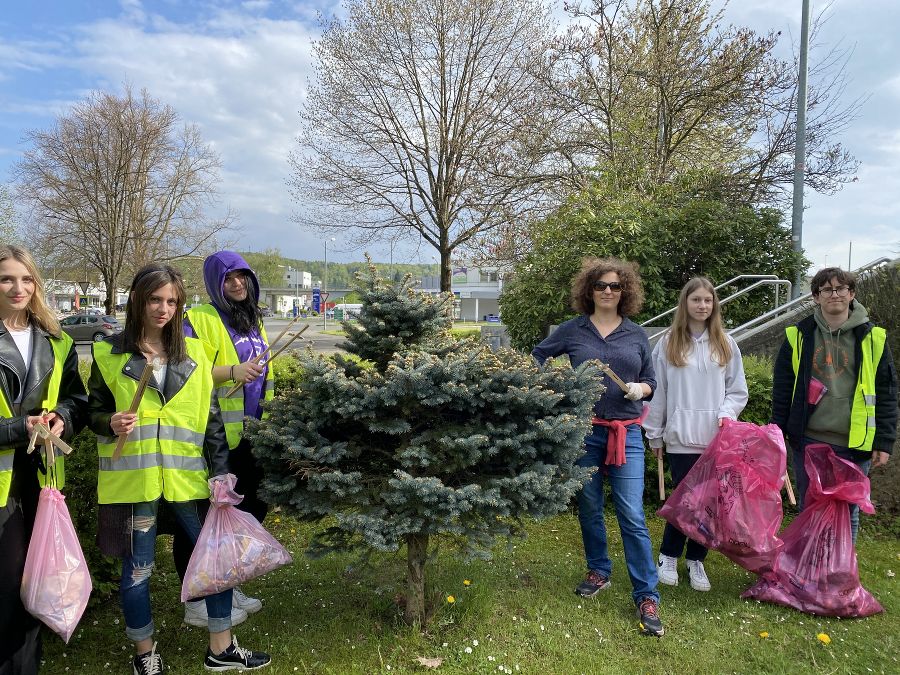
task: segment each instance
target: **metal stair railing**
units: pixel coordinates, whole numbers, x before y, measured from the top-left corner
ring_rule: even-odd
[[[766,285],[775,286],[775,303],[776,309],[782,306],[778,306],[779,296],[778,290],[780,286],[786,286],[787,293],[785,297],[789,297],[792,285],[790,281],[781,279],[777,275],[765,274],[744,274],[735,277],[714,287],[716,291],[743,279],[758,279],[754,283],[720,300],[720,306],[747,293],[755,288]],[[676,306],[640,324],[642,326],[648,326],[657,320],[675,312],[678,306]],[[667,328],[648,336],[651,342],[669,330]]]
[[[784,318],[790,312],[796,313],[805,308],[813,296],[810,291],[788,302],[758,316],[736,327],[726,330],[738,343],[768,328],[773,324]],[[891,258],[881,257],[869,262],[853,271],[857,275],[862,276],[883,264],[892,262]]]

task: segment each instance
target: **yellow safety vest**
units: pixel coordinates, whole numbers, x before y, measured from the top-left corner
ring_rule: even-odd
[[[48,384],[46,396],[42,404],[42,408],[51,411],[56,407],[64,364],[72,345],[72,339],[66,333],[61,333],[60,337],[50,336],[50,341],[54,356],[54,364]],[[0,448],[0,507],[6,506],[12,479],[15,447]],[[55,476],[48,477],[46,473],[38,471],[39,484],[44,487],[51,482],[61,489],[65,483],[64,461],[57,448],[54,472]],[[13,417],[11,406],[4,396],[0,393],[0,417],[7,418]],[[41,451],[38,447],[35,452]]]
[[[186,313],[197,336],[217,350],[214,366],[227,366],[238,365],[240,361],[230,335],[224,325],[218,312],[214,306],[207,304],[189,309]],[[232,386],[230,382],[220,385],[217,391],[230,450],[239,444],[244,428],[244,395],[242,386],[230,397],[225,396]],[[263,390],[263,401],[273,400],[274,395],[274,378],[273,369],[269,363]],[[260,325],[259,330],[264,342],[268,345],[268,340],[264,327]]]
[[[203,451],[203,447],[213,387],[210,359],[202,343],[194,338],[186,338],[188,360],[194,369],[181,389],[164,405],[160,393],[151,387],[146,388],[138,408],[136,425],[129,435],[118,460],[112,460],[118,438],[114,436],[98,436],[97,441],[99,459],[98,498],[100,504],[154,501],[161,496],[172,503],[208,498],[208,470]],[[94,359],[105,383],[114,396],[116,411],[128,410],[136,392],[141,372],[123,373],[132,353],[113,354],[110,342],[94,343]]]
[[[886,332],[883,328],[873,327],[863,339],[861,346],[862,361],[859,365],[859,373],[851,409],[848,448],[871,452],[876,429],[875,410],[876,397],[875,388],[875,375],[884,350]],[[792,349],[792,363],[795,379],[793,391],[796,393],[798,375],[803,345],[803,336],[797,326],[788,326],[786,330],[786,337]]]

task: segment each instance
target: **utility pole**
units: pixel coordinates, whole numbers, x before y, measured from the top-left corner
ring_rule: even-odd
[[[805,143],[807,99],[808,50],[809,42],[810,0],[803,0],[802,7],[800,54],[798,86],[794,178],[793,183],[792,236],[793,249],[798,255],[802,253],[802,231],[805,166]],[[798,270],[797,276],[792,287],[792,300],[800,296],[800,284],[804,274],[804,270]]]

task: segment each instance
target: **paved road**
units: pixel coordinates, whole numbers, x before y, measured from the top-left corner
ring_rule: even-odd
[[[305,325],[310,325],[300,339],[294,341],[288,349],[305,349],[306,345],[311,345],[315,352],[332,353],[339,351],[337,345],[346,339],[342,336],[335,336],[323,334],[323,321],[321,317],[316,319],[302,319],[290,330],[291,334]],[[265,319],[264,324],[269,338],[274,340],[290,322],[290,319],[270,318]],[[90,343],[80,343],[76,345],[76,351],[81,359],[90,359]],[[332,330],[340,328],[340,322],[328,320],[328,329]],[[276,350],[291,337],[287,336],[273,346]]]

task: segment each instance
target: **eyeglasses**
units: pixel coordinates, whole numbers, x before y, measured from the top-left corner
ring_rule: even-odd
[[[624,284],[617,282],[612,282],[610,283],[602,281],[597,281],[593,283],[593,289],[599,291],[604,291],[608,288],[611,292],[616,293],[621,292],[624,288]]]
[[[844,297],[848,295],[849,290],[849,286],[845,285],[835,287],[821,287],[819,290],[819,294],[827,297],[831,296],[836,295],[840,297]]]

